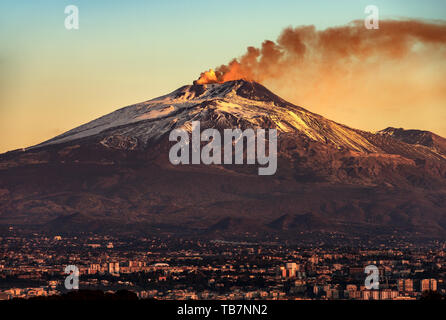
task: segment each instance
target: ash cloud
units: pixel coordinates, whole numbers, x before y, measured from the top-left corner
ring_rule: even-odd
[[[196,83],[211,83],[242,79],[260,82],[274,90],[285,98],[331,118],[360,128],[377,130],[388,125],[392,125],[430,129],[446,136],[446,126],[440,123],[439,118],[446,121],[446,91],[444,75],[446,74],[446,21],[402,20],[380,20],[380,28],[372,30],[366,29],[363,21],[357,20],[347,25],[318,30],[313,26],[288,27],[284,29],[276,41],[265,40],[259,48],[248,47],[245,54],[213,70],[202,73]],[[424,104],[427,113],[417,117],[412,113]],[[402,115],[402,107],[409,113]]]

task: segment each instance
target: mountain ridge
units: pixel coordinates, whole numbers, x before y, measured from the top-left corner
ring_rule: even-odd
[[[250,119],[245,125],[253,127],[274,127],[281,133],[296,132],[302,133],[314,140],[325,142],[331,142],[338,146],[360,151],[386,153],[381,144],[373,141],[371,133],[343,125],[288,102],[279,97],[260,84],[243,80],[236,80],[218,84],[199,85],[195,84],[183,86],[166,95],[122,108],[103,116],[30,148],[38,148],[52,144],[65,142],[90,136],[94,136],[118,128],[118,135],[122,136],[136,144],[140,141],[144,144],[151,139],[157,139],[171,130],[180,127],[189,127],[184,122],[191,122],[198,113],[210,111],[217,117],[224,118],[228,114],[235,115],[243,119]],[[139,123],[143,125],[140,130],[126,131],[125,128]],[[148,123],[157,121],[158,126],[153,126],[148,130]],[[236,127],[233,122],[229,127]],[[446,157],[442,152],[439,157]],[[431,154],[432,158],[439,156]],[[199,118],[206,118],[206,114]]]
[[[388,128],[378,131],[378,134],[391,136],[391,137],[403,142],[414,145],[422,145],[427,147],[434,151],[446,156],[446,139],[430,131],[414,129],[409,129],[389,127]]]

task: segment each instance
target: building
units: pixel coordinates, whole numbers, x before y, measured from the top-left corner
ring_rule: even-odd
[[[110,274],[119,274],[120,271],[119,262],[112,262],[108,264],[108,270]]]
[[[437,291],[437,280],[435,279],[422,279],[421,282],[420,286],[421,288],[421,292],[428,291]]]
[[[413,280],[411,279],[399,279],[398,282],[398,291],[401,292],[413,292]]]
[[[296,277],[296,273],[299,269],[299,266],[295,263],[286,263],[285,266],[280,268],[282,278],[292,278]]]
[[[87,273],[88,271],[88,274],[97,274],[95,273],[101,272],[101,268],[100,264],[90,264],[90,268],[89,266]]]
[[[399,292],[388,289],[383,289],[385,290],[380,291],[380,300],[392,300],[398,297],[398,293]]]

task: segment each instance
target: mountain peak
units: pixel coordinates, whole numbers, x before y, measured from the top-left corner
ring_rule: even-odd
[[[221,83],[186,85],[166,95],[140,103],[122,108],[74,129],[36,146],[39,147],[87,138],[92,138],[107,147],[120,146],[126,146],[132,149],[147,145],[150,140],[157,140],[176,128],[190,129],[192,121],[201,121],[205,127],[222,128],[276,128],[279,134],[285,133],[301,135],[305,136],[312,140],[358,151],[377,152],[381,150],[369,141],[358,131],[320,116],[284,100],[259,83],[243,80],[235,80]]]
[[[390,136],[395,139],[412,145],[420,145],[425,146],[441,154],[446,155],[446,139],[432,132],[423,130],[388,127],[378,132],[378,134]]]
[[[446,235],[446,179],[446,140],[426,131],[388,128],[376,134],[350,128],[286,102],[258,83],[240,80],[222,83],[186,85],[164,96],[122,108],[69,131],[35,147],[42,149],[17,152],[0,156],[0,220],[7,224],[19,222],[53,230],[80,231],[116,230],[165,234],[169,232],[208,234],[238,234],[272,232],[295,239],[297,232],[312,230],[344,232],[392,232],[396,230],[432,234]],[[174,166],[167,160],[170,146],[169,133],[178,128],[190,130],[193,121],[200,121],[202,128],[224,129],[229,128],[273,128],[277,130],[278,148],[278,170],[277,175],[260,177],[246,166],[204,165]],[[445,150],[443,155],[434,148]]]
[[[250,81],[242,79],[223,82],[225,83],[197,84],[196,81],[191,85],[184,86],[174,91],[165,97],[170,96],[176,99],[180,99],[182,98],[190,100],[190,99],[219,98],[224,98],[236,96],[251,100],[268,102],[285,103],[285,101],[260,84],[254,81]]]

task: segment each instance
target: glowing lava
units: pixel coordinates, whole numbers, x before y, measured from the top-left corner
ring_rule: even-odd
[[[201,72],[200,78],[193,83],[198,84],[204,84],[213,83],[217,83],[219,82],[217,78],[217,76],[214,70],[212,69],[208,70],[210,71],[206,71],[202,73]]]
[[[227,65],[223,65],[217,68],[217,72],[211,69],[202,73],[201,74],[198,80],[194,81],[195,84],[200,84],[223,83],[229,81],[243,79],[249,81],[253,81],[254,79],[248,69],[243,67],[243,65],[235,59]]]

